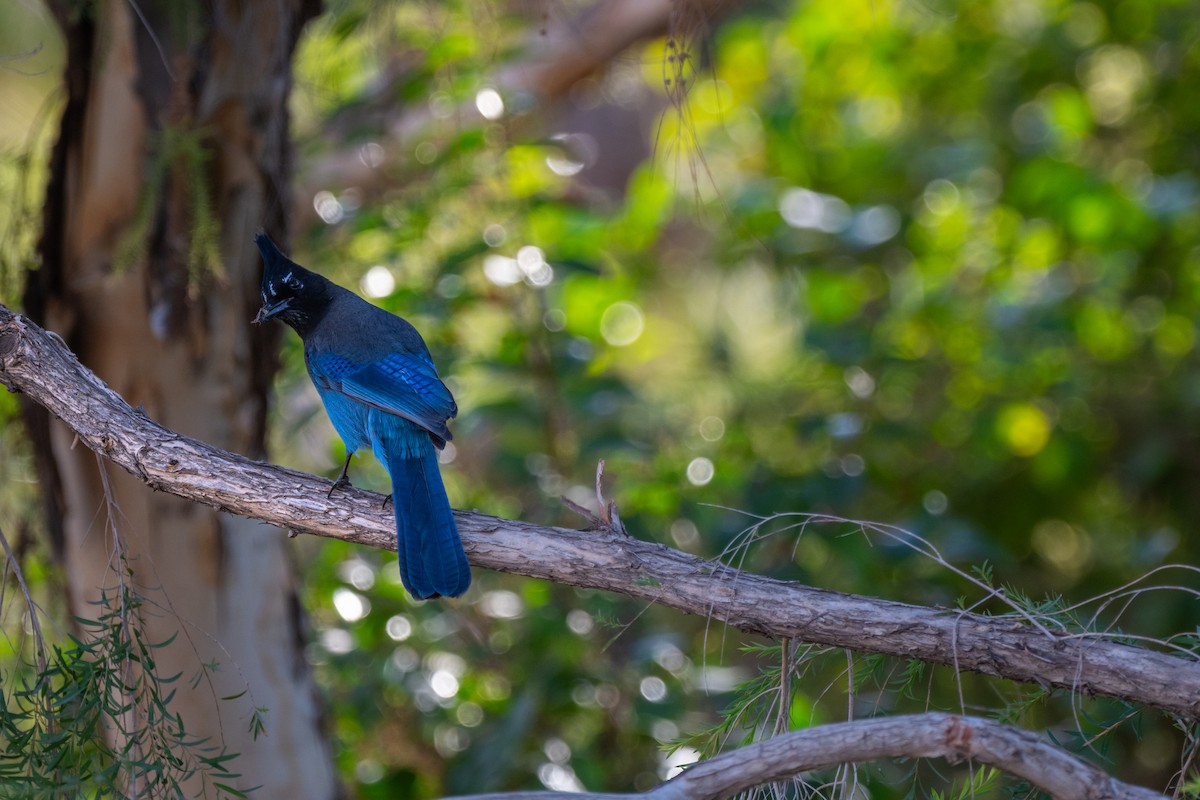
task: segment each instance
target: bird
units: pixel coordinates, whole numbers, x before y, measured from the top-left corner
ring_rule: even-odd
[[[286,257],[267,234],[261,231],[254,239],[264,263],[261,293],[263,304],[253,321],[257,325],[276,318],[289,325],[302,338],[306,368],[333,426],[345,444],[348,457],[330,493],[350,485],[347,468],[358,449],[368,447],[390,474],[402,584],[414,598],[458,597],[468,590],[472,576],[439,470],[437,454],[452,437],[446,423],[458,413],[452,393],[440,379],[424,340],[410,322],[381,308]]]

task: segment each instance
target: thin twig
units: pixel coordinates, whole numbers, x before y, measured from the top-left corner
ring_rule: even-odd
[[[39,610],[33,598],[26,582],[20,565],[1,527],[0,530],[0,546],[2,546],[6,556],[7,562],[11,567],[24,597],[31,626],[35,639],[39,671],[45,672],[47,664],[45,643],[39,619]]]

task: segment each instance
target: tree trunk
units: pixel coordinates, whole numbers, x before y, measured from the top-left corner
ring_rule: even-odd
[[[254,458],[263,458],[267,394],[275,366],[276,331],[251,331],[260,269],[251,238],[260,226],[283,235],[289,173],[286,105],[291,82],[291,58],[301,27],[319,8],[316,0],[251,3],[222,0],[204,4],[111,0],[86,5],[60,0],[54,9],[68,43],[67,102],[52,160],[41,245],[42,267],[27,277],[26,313],[60,335],[115,391],[166,425]],[[65,566],[73,614],[93,618],[99,593],[116,585],[113,533],[119,538],[138,593],[146,599],[147,639],[158,642],[179,635],[156,659],[159,675],[181,674],[170,710],[180,713],[187,731],[241,755],[231,765],[239,789],[262,785],[254,797],[334,797],[338,791],[313,680],[302,654],[301,618],[285,539],[279,531],[157,493],[74,445],[70,429],[30,411],[34,441],[47,445],[39,455],[50,532]],[[265,707],[266,736],[252,737],[250,719],[255,707]],[[114,505],[107,503],[101,470],[107,470]]]

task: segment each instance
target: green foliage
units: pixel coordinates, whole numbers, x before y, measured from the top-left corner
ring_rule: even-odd
[[[933,790],[930,795],[935,800],[969,800],[996,790],[1001,782],[1002,774],[997,769],[987,767],[972,770],[969,780],[953,786],[946,792]]]
[[[223,276],[218,239],[218,224],[213,212],[208,186],[208,175],[211,144],[205,131],[169,126],[158,132],[154,152],[139,199],[136,217],[126,231],[114,256],[114,269],[125,270],[146,257],[151,229],[160,207],[167,202],[164,197],[177,190],[186,198],[185,211],[190,239],[187,255],[189,289],[195,290],[202,278]]]
[[[4,99],[4,113],[0,115],[0,215],[0,301],[12,306],[19,298],[25,270],[38,268],[32,257],[40,227],[40,204],[47,172],[46,165],[62,97],[58,87],[59,69],[63,56],[63,46],[52,23],[37,9],[10,3],[0,10],[0,94]]]
[[[159,643],[145,640],[140,622],[142,602],[124,585],[96,601],[96,618],[75,618],[81,634],[64,645],[38,645],[36,659],[28,660],[15,652],[0,665],[3,701],[0,705],[0,782],[7,797],[29,798],[75,796],[108,797],[140,796],[167,797],[184,796],[185,786],[194,785],[212,797],[243,797],[247,794],[222,782],[240,777],[229,768],[237,755],[210,741],[189,735],[182,718],[169,707],[182,674],[162,675],[156,666],[156,652],[170,645],[175,637]],[[262,724],[257,714],[252,724]]]
[[[810,1],[744,9],[703,38],[689,21],[577,92],[566,122],[525,114],[517,96],[499,122],[473,117],[475,95],[527,47],[538,50],[538,21],[474,3],[338,5],[309,32],[299,64],[298,118],[306,151],[320,158],[331,112],[355,142],[379,143],[391,157],[388,195],[370,202],[331,186],[337,212],[308,236],[299,256],[354,287],[376,265],[397,282],[378,302],[410,319],[425,335],[462,409],[444,471],[453,505],[555,524],[578,524],[557,498],[590,503],[594,463],[602,457],[631,532],[776,577],[919,603],[970,608],[1065,630],[1170,639],[1195,628],[1196,573],[1157,567],[1200,560],[1194,536],[1195,433],[1200,205],[1193,146],[1200,120],[1186,96],[1200,65],[1187,49],[1198,20],[1172,1],[939,4]],[[654,744],[707,754],[766,732],[843,718],[850,697],[858,715],[967,705],[1031,727],[1078,731],[1064,743],[1090,753],[1104,741],[1116,771],[1170,777],[1184,749],[1172,721],[1148,715],[1135,726],[1122,705],[879,658],[750,648],[734,632],[598,595],[477,573],[477,589],[459,605],[410,605],[395,586],[390,558],[329,545],[316,554],[307,581],[321,643],[314,656],[335,700],[342,763],[365,797],[570,784],[615,790],[645,787],[670,771],[673,757],[646,758]],[[589,133],[603,149],[629,146],[607,135],[626,108],[655,109],[645,159],[613,177],[611,162],[564,175],[560,134]],[[863,775],[873,794],[1002,792],[994,775],[889,764]],[[280,421],[276,453],[334,473],[337,446],[306,457],[294,443],[331,435],[311,397]],[[355,112],[394,103],[430,110],[433,120],[400,146]],[[412,55],[391,95],[379,98],[368,83],[397,48]],[[452,696],[429,695],[446,651],[457,655]],[[294,349],[280,391],[292,398],[304,384]],[[348,590],[364,603],[349,620],[334,600]],[[493,601],[520,597],[516,616],[492,616]],[[399,614],[407,637],[397,642],[384,629]],[[887,530],[823,516],[894,522]],[[611,116],[590,125],[582,111],[598,106]],[[368,465],[367,485],[387,486]]]
[[[294,113],[304,157],[319,159],[333,145],[386,155],[386,193],[330,185],[319,199],[323,224],[302,234],[297,258],[356,288],[375,267],[395,281],[376,301],[410,319],[424,334],[462,409],[443,467],[453,505],[553,524],[579,524],[558,498],[591,503],[593,466],[602,457],[630,531],[760,573],[846,591],[993,614],[1076,634],[1158,640],[1182,655],[1196,652],[1197,572],[1166,565],[1200,563],[1195,521],[1200,224],[1197,15],[1185,4],[1163,0],[932,3],[826,0],[744,7],[706,35],[694,19],[577,89],[560,117],[530,113],[524,97],[505,96],[506,116],[486,121],[471,109],[495,76],[539,48],[541,17],[479,0],[433,3],[338,1],[308,29],[298,60]],[[476,571],[477,588],[460,603],[414,603],[401,591],[393,556],[331,543],[306,550],[306,598],[316,633],[308,654],[327,693],[339,768],[363,799],[532,786],[644,789],[687,760],[772,733],[855,716],[962,707],[1041,730],[1124,777],[1162,785],[1185,763],[1181,791],[1195,794],[1195,727],[1108,701],[957,673],[947,668],[781,643],[752,642],[719,626],[604,595]],[[304,375],[300,348],[287,337],[273,450],[279,461],[334,473],[343,457]],[[872,796],[965,796],[1025,792],[992,773],[913,762],[877,765],[858,774]],[[166,131],[149,184],[186,180],[201,242],[210,242],[202,139]],[[397,141],[378,123],[399,108],[427,119]],[[604,160],[575,162],[563,134],[594,137]],[[643,152],[611,133],[646,117]],[[365,457],[355,482],[382,490],[387,477]],[[13,685],[39,691],[38,669],[27,666]],[[162,736],[187,738],[157,711]],[[213,266],[203,245],[193,273]],[[138,219],[146,231],[156,189]]]

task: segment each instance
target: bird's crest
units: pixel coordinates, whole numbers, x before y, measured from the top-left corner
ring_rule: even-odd
[[[261,289],[263,305],[253,322],[260,323],[277,316],[287,320],[289,313],[294,314],[299,310],[295,307],[297,298],[314,288],[319,277],[287,258],[266,233],[260,232],[254,239],[263,259],[264,267]]]

